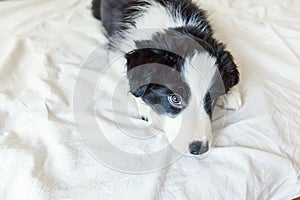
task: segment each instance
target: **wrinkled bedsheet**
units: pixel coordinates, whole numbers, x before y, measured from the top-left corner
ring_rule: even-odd
[[[78,131],[74,108],[74,94],[82,66],[97,46],[99,53],[98,62],[106,63],[105,44],[106,40],[101,23],[90,15],[90,0],[29,0],[25,1],[0,1],[0,172],[0,199],[101,199],[105,200],[112,199],[181,199],[290,199],[300,196],[300,51],[300,0],[213,0],[203,0],[198,2],[208,11],[217,38],[226,43],[239,65],[241,76],[240,89],[243,100],[243,107],[237,112],[228,112],[224,124],[221,134],[214,149],[205,157],[201,159],[187,156],[183,156],[164,168],[146,173],[136,173],[114,169],[93,156],[84,143]],[[140,146],[126,142],[125,138],[115,135],[113,122],[109,116],[109,102],[98,105],[97,121],[108,130],[108,137],[131,151],[144,153],[146,144]],[[120,73],[106,73],[106,82],[112,84],[119,78]],[[149,148],[163,142],[164,138],[159,138],[159,142],[152,138]],[[144,160],[127,161],[137,166],[145,165]],[[98,73],[96,65],[88,70],[91,74]],[[116,96],[116,103],[125,99],[124,96]],[[90,80],[84,80],[84,87],[89,88]],[[99,95],[105,100],[110,100],[107,96]],[[168,161],[168,152],[162,157]],[[106,85],[107,90],[112,86]]]

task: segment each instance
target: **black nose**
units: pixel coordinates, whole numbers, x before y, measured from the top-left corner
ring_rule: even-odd
[[[200,155],[208,151],[209,149],[209,147],[208,142],[194,141],[191,144],[190,142],[189,149],[190,153],[194,155]]]

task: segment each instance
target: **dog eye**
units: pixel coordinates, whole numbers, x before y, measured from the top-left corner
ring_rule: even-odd
[[[183,107],[182,104],[181,97],[175,94],[171,95],[169,95],[168,98],[169,103],[174,107],[178,108],[182,108]]]

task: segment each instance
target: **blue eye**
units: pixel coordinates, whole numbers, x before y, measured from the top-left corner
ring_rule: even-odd
[[[183,108],[182,101],[180,96],[175,94],[171,94],[173,95],[169,95],[168,98],[169,103],[174,107],[179,108]]]

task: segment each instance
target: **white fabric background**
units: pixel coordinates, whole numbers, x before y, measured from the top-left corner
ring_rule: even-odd
[[[73,113],[73,92],[80,65],[93,49],[100,43],[106,41],[100,23],[90,15],[90,0],[61,0],[43,1],[30,0],[26,1],[0,1],[0,168],[0,199],[150,199],[290,199],[300,196],[300,70],[300,0],[228,0],[200,1],[204,8],[208,10],[217,38],[225,42],[239,64],[242,77],[240,87],[244,104],[239,112],[229,113],[225,123],[225,127],[216,147],[205,159],[199,160],[184,156],[168,168],[152,173],[139,175],[118,172],[104,166],[93,158],[83,146],[78,138]]]

